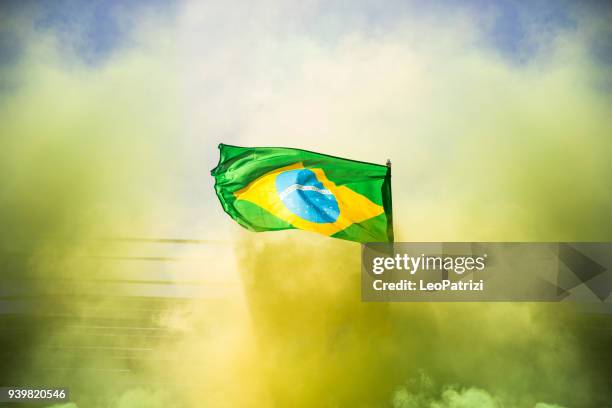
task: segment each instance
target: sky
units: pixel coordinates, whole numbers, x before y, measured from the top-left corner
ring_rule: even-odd
[[[561,235],[568,239],[597,238],[596,219],[610,220],[605,209],[611,195],[599,176],[610,168],[598,153],[608,147],[610,95],[610,30],[605,23],[610,11],[606,2],[432,2],[300,2],[233,3],[99,2],[60,1],[42,5],[37,2],[4,2],[0,51],[3,111],[13,119],[3,127],[36,140],[43,140],[29,119],[54,129],[76,115],[86,128],[85,118],[106,122],[98,136],[61,135],[103,149],[150,155],[149,162],[157,161],[157,169],[144,170],[148,162],[133,171],[135,177],[148,177],[147,171],[156,171],[155,180],[124,181],[127,188],[161,188],[160,199],[184,207],[185,218],[171,233],[200,236],[205,211],[215,211],[216,218],[223,217],[211,194],[209,171],[216,163],[218,142],[243,145],[290,145],[380,163],[389,158],[394,162],[399,211],[409,213],[397,220],[409,239],[458,238],[466,223],[476,224],[479,216],[486,220],[473,230],[474,239],[496,236],[481,226],[515,218],[516,230],[509,224],[504,235],[545,240]],[[573,191],[561,208],[535,204],[531,198],[546,194],[531,187],[544,184],[549,191],[543,198],[563,199],[568,188]],[[578,170],[565,172],[565,163],[579,161]],[[62,93],[51,109],[45,105]],[[491,198],[491,207],[484,205],[483,195]],[[20,104],[30,107],[27,120]],[[225,219],[216,225],[225,230]]]
[[[524,304],[406,305],[362,305],[357,296],[359,246],[297,231],[254,234],[243,230],[224,214],[214,194],[211,170],[218,161],[217,144],[296,147],[379,164],[392,160],[395,234],[402,241],[610,241],[612,228],[612,165],[608,157],[612,147],[612,9],[607,1],[407,1],[195,2],[62,0],[53,2],[5,1],[0,4],[0,214],[1,251],[32,254],[18,267],[38,278],[57,277],[57,289],[102,290],[82,283],[64,284],[110,268],[82,256],[118,250],[122,255],[164,255],[198,259],[203,263],[183,265],[191,280],[199,275],[231,288],[220,300],[209,301],[210,288],[141,286],[140,293],[199,298],[192,304],[165,307],[154,319],[177,336],[174,341],[155,343],[155,351],[173,363],[151,363],[132,379],[151,384],[164,372],[173,378],[192,378],[195,386],[181,397],[180,406],[297,406],[427,408],[482,406],[570,407],[606,400],[606,360],[592,348],[584,316],[565,306]],[[85,406],[165,407],[178,396],[163,387],[129,389],[108,401],[94,396],[102,377],[65,377],[90,393]],[[110,237],[179,238],[216,242],[208,246],[123,246],[91,240]],[[114,276],[179,278],[172,266],[114,268]],[[48,332],[33,330],[32,351],[44,366]],[[57,304],[87,317],[91,311],[68,297]],[[67,341],[84,336],[67,329],[54,334]],[[129,301],[108,300],[104,307],[122,308]],[[47,253],[64,253],[66,258],[47,258]],[[38,374],[23,368],[22,376]],[[307,256],[311,263],[294,262]]]

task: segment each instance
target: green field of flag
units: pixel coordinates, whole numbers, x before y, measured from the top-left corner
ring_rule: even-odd
[[[215,178],[215,190],[224,210],[243,227],[253,231],[269,231],[291,229],[300,229],[319,233],[336,238],[359,242],[393,242],[391,200],[391,174],[388,166],[340,158],[299,149],[271,147],[246,148],[221,144],[219,165],[210,172]]]

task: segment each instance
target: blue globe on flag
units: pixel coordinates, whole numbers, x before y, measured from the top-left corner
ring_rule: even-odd
[[[283,204],[294,214],[308,221],[316,223],[332,223],[336,221],[340,213],[338,203],[332,192],[324,187],[324,186],[317,178],[315,173],[308,169],[297,169],[283,172],[276,177],[276,189]]]

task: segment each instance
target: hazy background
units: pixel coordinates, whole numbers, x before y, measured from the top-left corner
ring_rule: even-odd
[[[217,164],[217,143],[298,147],[375,163],[392,159],[396,239],[411,241],[609,241],[612,237],[612,73],[612,9],[606,1],[581,2],[443,1],[428,6],[420,2],[237,2],[3,1],[0,7],[0,309],[1,382],[7,384],[70,385],[78,407],[185,407],[288,406],[429,408],[482,407],[591,407],[610,403],[610,318],[555,304],[362,304],[359,295],[359,245],[300,232],[248,233],[223,213],[214,194],[209,170]],[[148,238],[199,240],[149,242]]]

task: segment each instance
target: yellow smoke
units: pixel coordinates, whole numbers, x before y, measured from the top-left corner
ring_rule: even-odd
[[[588,352],[586,336],[574,324],[587,320],[567,306],[523,304],[376,304],[359,301],[359,246],[295,231],[255,235],[239,230],[218,206],[207,171],[215,165],[217,141],[249,145],[288,145],[370,161],[393,160],[395,220],[399,240],[610,240],[610,160],[612,126],[609,95],[596,89],[603,72],[585,52],[596,17],[581,17],[575,31],[561,33],[548,50],[525,65],[514,65],[480,44],[472,15],[420,22],[410,20],[374,38],[356,30],[329,43],[302,33],[280,35],[285,20],[296,22],[293,13],[274,3],[249,13],[221,4],[208,8],[196,3],[186,5],[176,20],[148,20],[134,26],[131,45],[95,67],[83,63],[51,34],[24,30],[25,54],[18,64],[4,70],[16,88],[1,95],[0,216],[3,226],[2,251],[22,254],[19,272],[31,275],[31,291],[52,290],[64,295],[37,310],[76,315],[77,323],[29,331],[31,364],[16,367],[20,378],[73,387],[73,399],[79,407],[360,407],[407,406],[410,397],[436,408],[475,398],[489,405],[500,402],[505,406],[586,405],[591,397],[609,392],[598,378],[603,366]],[[79,327],[95,319],[124,317],[163,329],[164,335],[133,337],[88,334]],[[99,283],[98,278],[143,280],[152,275],[152,263],[121,263],[100,257],[168,256],[182,259],[158,270],[157,278],[171,281],[165,287]],[[119,243],[99,238],[133,236],[225,239],[225,244],[163,246]],[[109,347],[145,349],[150,359],[123,359],[94,351],[51,354],[49,348],[102,343]],[[146,300],[139,303],[124,295],[148,289],[173,300],[159,304]],[[74,367],[106,367],[112,371],[41,370]],[[186,277],[204,281],[192,286],[177,283]],[[81,300],[83,294],[104,295],[96,302]],[[421,372],[429,379],[427,383],[413,381]]]

